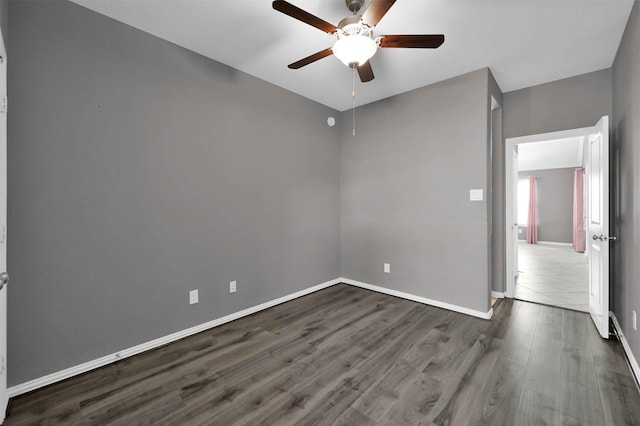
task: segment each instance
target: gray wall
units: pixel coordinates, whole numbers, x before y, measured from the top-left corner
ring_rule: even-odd
[[[613,106],[612,169],[618,172],[610,193],[614,196],[612,219],[616,227],[612,230],[618,238],[614,245],[613,274],[613,310],[629,343],[636,360],[640,360],[640,331],[634,331],[632,327],[632,311],[634,310],[640,315],[640,232],[640,79],[640,49],[640,3],[635,1],[633,8],[620,46],[613,65]]]
[[[605,115],[610,115],[612,110],[612,84],[611,69],[602,70],[506,93],[503,97],[504,103],[504,137],[507,138],[586,127],[595,125],[599,118]]]
[[[326,117],[337,112],[68,2],[52,1],[11,1],[10,6],[12,59],[9,70],[9,198],[8,225],[10,232],[8,266],[13,280],[9,289],[9,386],[99,357],[339,277],[339,129],[326,126]],[[200,304],[188,306],[188,290],[200,289]],[[238,280],[238,293],[228,294],[229,280]]]
[[[485,312],[489,309],[488,289],[489,259],[488,211],[486,198],[481,202],[469,202],[469,189],[480,188],[487,192],[488,166],[488,119],[490,114],[488,99],[488,70],[484,69],[358,108],[356,136],[352,136],[351,111],[343,112],[341,166],[342,186],[341,223],[342,275],[349,278]],[[384,262],[391,264],[391,274],[383,273]]]
[[[536,176],[536,189],[538,221],[538,241],[572,243],[573,237],[573,202],[574,168],[563,168],[559,169],[537,170],[519,172],[519,177],[524,178],[530,175]]]
[[[595,125],[601,116],[612,114],[612,78],[611,69],[601,70],[503,94],[503,136],[507,138],[565,130]],[[505,194],[504,173],[505,162],[504,145],[498,149],[494,146],[494,176],[500,175],[500,179],[494,178],[494,194],[501,199],[494,202],[494,209],[499,203],[504,211]],[[493,250],[494,264],[499,263],[504,271],[505,263],[504,233],[501,238],[497,240]],[[501,230],[496,232],[504,232],[505,222],[504,212],[502,216],[494,216],[494,230]],[[504,272],[501,281],[493,282],[493,289],[497,291],[505,291]]]

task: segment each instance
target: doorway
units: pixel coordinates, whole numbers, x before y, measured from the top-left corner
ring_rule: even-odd
[[[588,313],[588,263],[585,253],[585,224],[586,212],[584,202],[584,169],[585,163],[584,146],[585,136],[555,140],[518,144],[518,157],[514,169],[514,175],[517,169],[516,195],[517,241],[515,245],[517,273],[514,298],[580,311]],[[536,225],[528,224],[532,218]],[[574,245],[574,239],[580,243]]]
[[[538,300],[531,301],[580,310],[588,310],[602,337],[608,338],[609,258],[609,244],[615,237],[608,236],[609,222],[608,117],[604,116],[595,126],[591,127],[506,139],[505,176],[506,197],[505,210],[506,226],[505,230],[506,258],[506,296],[511,298],[524,295],[533,296],[537,284],[539,290],[559,290],[559,285],[564,284],[566,291],[580,284],[581,276],[588,275],[586,305],[570,299],[567,304],[576,306],[562,306],[542,291]],[[546,170],[561,169],[563,164],[565,174],[570,175],[570,169],[583,170],[582,217],[574,212],[572,216],[572,247],[567,246],[566,237],[553,237],[552,227],[541,228],[549,214],[544,212],[538,223],[539,206],[537,195],[543,181],[546,185],[545,195],[549,195],[555,184]],[[563,142],[568,146],[574,145],[573,154],[574,162],[569,164],[555,163],[561,156],[553,154],[544,167],[523,166],[523,161],[519,158],[525,151],[539,149],[544,155],[544,145],[559,147]],[[524,228],[522,216],[518,221],[518,187],[519,177],[528,180],[530,194],[527,223]],[[576,249],[576,216],[584,222],[582,237],[582,250]],[[525,232],[529,246],[524,246],[517,237]],[[580,265],[581,256],[586,256],[586,264]],[[565,203],[574,198],[564,194]]]

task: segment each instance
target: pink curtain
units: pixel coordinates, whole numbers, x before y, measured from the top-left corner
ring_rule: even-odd
[[[536,191],[535,178],[534,176],[529,176],[529,202],[528,211],[527,232],[526,237],[527,243],[532,244],[537,244],[538,241],[537,224]]]
[[[573,248],[578,252],[584,252],[586,246],[584,226],[584,169],[574,169],[574,184],[573,207]]]

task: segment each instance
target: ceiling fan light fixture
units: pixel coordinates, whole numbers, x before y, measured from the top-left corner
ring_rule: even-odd
[[[377,44],[371,37],[359,34],[353,34],[341,37],[334,43],[332,50],[334,55],[344,64],[348,67],[359,67],[369,60],[375,53],[378,47]]]
[[[378,47],[383,48],[409,48],[434,49],[439,47],[444,41],[444,34],[427,34],[384,35],[374,38],[374,31],[377,25],[397,0],[344,0],[352,14],[341,20],[336,26],[284,0],[273,0],[272,6],[275,10],[318,29],[337,38],[332,46],[288,65],[288,69],[298,69],[308,65],[333,54],[352,71],[354,82],[356,70],[362,83],[374,80],[374,74],[369,60],[376,52]],[[370,3],[362,15],[358,13],[366,2]],[[356,96],[354,91],[351,96]]]

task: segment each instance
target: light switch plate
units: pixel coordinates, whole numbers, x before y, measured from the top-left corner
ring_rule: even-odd
[[[470,201],[482,201],[483,199],[483,190],[481,189],[472,189],[471,188],[469,197]]]
[[[199,300],[199,296],[197,288],[196,290],[189,291],[189,303],[192,304],[197,304]]]

